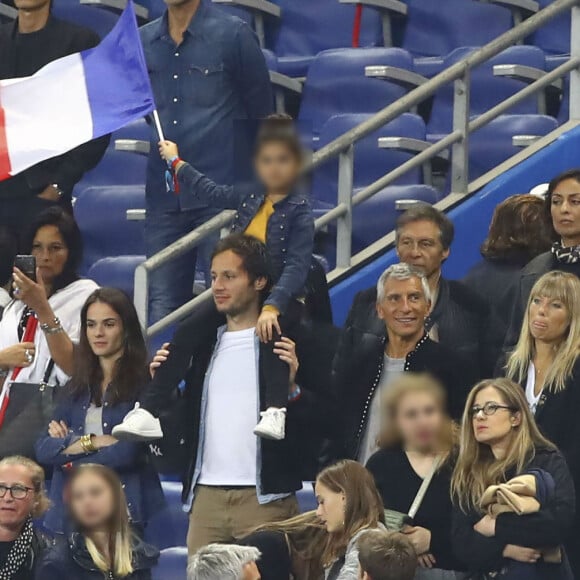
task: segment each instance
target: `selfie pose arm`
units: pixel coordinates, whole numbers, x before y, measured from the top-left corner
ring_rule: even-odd
[[[17,297],[37,314],[39,327],[44,333],[51,356],[57,366],[67,375],[71,375],[73,371],[73,355],[74,347],[73,343],[55,314],[49,302],[40,271],[37,268],[37,283],[29,278],[16,267],[13,274],[14,285],[18,290]]]

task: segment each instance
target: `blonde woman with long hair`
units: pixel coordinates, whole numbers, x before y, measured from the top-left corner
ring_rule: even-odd
[[[471,573],[491,577],[495,574],[507,574],[525,564],[530,567],[528,577],[545,580],[569,580],[573,578],[565,554],[561,565],[543,562],[540,549],[560,546],[567,540],[574,520],[575,498],[573,481],[564,458],[552,443],[542,435],[535,422],[521,387],[506,378],[484,380],[475,386],[469,394],[463,416],[459,455],[452,478],[451,491],[454,507],[452,537],[454,551]],[[536,513],[524,515],[504,512],[493,519],[480,508],[481,497],[489,486],[505,482],[531,470],[541,470],[550,475],[554,482],[553,492]]]
[[[575,482],[576,496],[580,495],[580,422],[577,417],[580,406],[580,281],[576,275],[554,270],[542,276],[533,287],[529,298],[519,339],[514,350],[508,358],[504,371],[507,377],[520,384],[525,391],[527,401],[541,430],[564,454]],[[576,576],[580,578],[580,518],[577,518],[567,546],[572,568]]]
[[[85,464],[74,470],[70,479],[67,494],[71,522],[75,530],[70,537],[53,551],[47,554],[36,575],[37,580],[62,580],[66,579],[83,580],[151,580],[151,571],[156,565],[160,553],[157,549],[142,542],[132,531],[129,522],[127,504],[121,482],[117,476],[110,468],[95,464]]]
[[[425,479],[434,473],[421,503],[412,521],[402,529],[418,554],[419,569],[416,578],[421,580],[429,578],[456,580],[465,576],[460,572],[465,569],[455,557],[450,546],[452,507],[449,490],[458,444],[458,428],[448,416],[445,389],[430,375],[408,373],[393,382],[383,400],[383,421],[384,429],[379,444],[381,449],[368,460],[367,468],[373,475],[385,507],[403,514],[408,514]]]

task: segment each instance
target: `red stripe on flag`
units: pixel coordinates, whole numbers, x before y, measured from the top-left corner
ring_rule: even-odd
[[[353,48],[358,48],[360,45],[360,38],[363,8],[362,4],[357,4],[355,7],[355,13],[353,25],[353,29],[352,44]]]
[[[5,122],[5,113],[0,101],[0,181],[9,177],[10,177],[11,167],[8,151],[8,147]]]

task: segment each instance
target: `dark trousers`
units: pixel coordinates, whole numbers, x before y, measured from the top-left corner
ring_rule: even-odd
[[[52,207],[61,205],[66,207],[65,203],[60,204],[56,202],[45,200],[36,196],[23,196],[18,198],[0,199],[0,226],[6,227],[16,238],[21,243],[32,221],[43,211]]]
[[[260,360],[261,382],[265,387],[265,403],[264,410],[271,407],[285,408],[288,402],[289,386],[289,366],[274,353],[275,343],[280,337],[276,337],[273,341],[266,343],[260,342]],[[192,354],[198,351],[202,344],[212,340],[215,336],[218,328],[225,323],[225,317],[216,310],[213,302],[200,311],[195,335],[191,337],[192,342],[191,349]],[[156,416],[163,414],[171,406],[173,385],[161,385],[153,381],[144,391],[140,398],[140,406]],[[280,316],[279,320],[283,335],[292,338],[303,317],[304,307],[301,302],[293,301],[288,308],[286,313]]]

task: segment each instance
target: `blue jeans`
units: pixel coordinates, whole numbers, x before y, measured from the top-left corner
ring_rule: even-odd
[[[149,324],[154,323],[192,299],[198,253],[200,260],[200,268],[203,272],[208,288],[210,280],[209,274],[211,254],[219,238],[219,232],[215,233],[196,249],[186,253],[163,266],[151,273],[149,288]],[[219,212],[212,208],[202,208],[197,210],[164,212],[148,211],[145,222],[145,241],[148,258],[155,254],[215,216]]]

